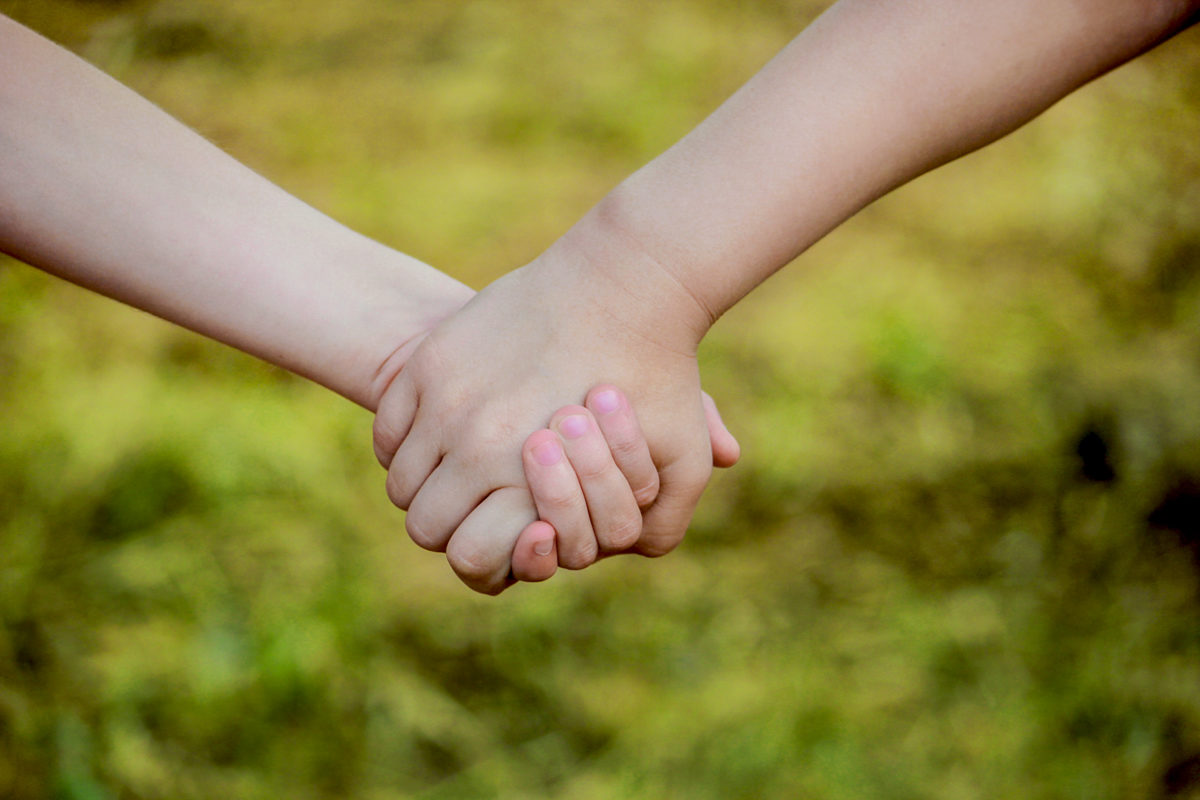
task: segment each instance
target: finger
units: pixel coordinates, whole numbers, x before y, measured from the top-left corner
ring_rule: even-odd
[[[413,541],[423,548],[436,551],[444,551],[451,536],[469,514],[487,495],[490,489],[469,480],[462,470],[457,468],[451,458],[446,457],[433,471],[420,487],[411,501],[405,520],[406,530]]]
[[[477,506],[452,535],[446,549],[447,559],[451,567],[465,584],[477,591],[488,594],[498,594],[514,582],[511,572],[511,556],[521,531],[537,520],[537,514],[529,494],[524,488],[507,487],[494,491]]]
[[[544,429],[535,432],[527,438],[522,450],[526,478],[540,518],[551,525],[558,532],[557,546],[560,565],[570,569],[580,569],[593,563],[599,550],[584,494],[575,473],[566,457],[562,442],[553,430]]]
[[[529,582],[543,581],[554,575],[558,566],[558,558],[555,543],[555,530],[551,525],[543,521],[539,520],[532,523],[522,531],[514,547],[511,559],[512,576],[518,581]]]
[[[633,549],[637,553],[653,557],[664,555],[674,549],[683,539],[697,504],[713,468],[705,463],[677,462],[662,469],[662,481],[658,497],[652,507],[645,512],[641,537]]]
[[[618,552],[626,550],[638,540],[641,532],[641,512],[628,482],[614,461],[608,444],[589,411],[582,406],[567,406],[554,414],[550,427],[559,433],[568,460],[582,490],[595,538],[595,543],[601,552]]]
[[[639,507],[644,508],[650,505],[658,494],[659,476],[644,436],[633,410],[623,393],[614,386],[605,384],[595,387],[589,392],[586,402],[587,407],[592,413],[607,443],[612,459],[625,477]]]
[[[440,438],[435,435],[429,435],[425,430],[419,417],[414,423],[392,458],[388,468],[387,493],[392,502],[400,508],[407,509],[429,476],[434,472],[443,457],[438,444]]]
[[[714,467],[723,468],[729,468],[736,464],[740,457],[740,444],[728,429],[723,421],[713,398],[706,392],[701,391],[702,400],[711,443]]]
[[[415,388],[405,373],[401,372],[392,382],[381,397],[373,423],[373,445],[375,454],[380,464],[386,469],[390,466],[394,455],[410,431],[418,406]]]

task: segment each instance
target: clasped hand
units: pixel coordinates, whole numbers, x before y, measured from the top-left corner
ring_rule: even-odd
[[[543,580],[559,566],[579,570],[608,555],[628,552],[657,557],[680,543],[713,466],[731,466],[738,457],[738,444],[725,429],[710,398],[701,392],[695,352],[676,348],[658,335],[661,319],[647,325],[623,298],[544,258],[499,279],[426,335],[382,393],[374,426],[375,453],[388,472],[387,489],[390,499],[406,512],[406,531],[420,547],[445,552],[451,568],[472,589],[494,595],[518,580]],[[547,413],[566,398],[583,402]]]

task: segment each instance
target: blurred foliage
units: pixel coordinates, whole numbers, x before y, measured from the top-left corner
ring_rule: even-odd
[[[368,416],[329,394],[231,351],[7,261],[0,268],[0,796],[7,798],[771,798],[1200,798],[1200,52],[1194,32],[1089,87],[1006,141],[920,180],[861,214],[729,314],[704,345],[705,380],[744,443],[744,463],[714,481],[684,546],[663,561],[617,560],[488,599],[462,589],[440,558],[408,543],[370,451]],[[613,2],[374,0],[0,0],[0,8],[97,63],[298,195],[354,226],[479,285],[537,253],[614,183],[681,135],[771,56],[821,7],[802,0]]]

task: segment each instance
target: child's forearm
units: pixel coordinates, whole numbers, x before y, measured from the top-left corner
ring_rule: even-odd
[[[1177,0],[926,0],[916,1],[840,0],[692,133],[616,188],[567,238],[575,247],[617,239],[644,254],[695,298],[677,305],[689,320],[686,330],[702,330],[750,290],[844,220],[881,195],[916,176],[1005,135],[1081,85],[1146,50],[1186,26],[1200,3]],[[651,303],[647,313],[663,315],[661,303]]]
[[[374,385],[377,371],[392,352],[462,305],[472,295],[469,289],[426,265],[354,233],[260,177],[128,89],[47,40],[0,15],[0,249],[38,267],[188,327],[311,378],[372,409],[383,386]]]

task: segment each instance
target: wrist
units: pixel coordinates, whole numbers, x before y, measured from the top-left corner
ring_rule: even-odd
[[[619,187],[608,195],[530,266],[535,269],[552,270],[568,274],[577,284],[571,290],[585,295],[623,326],[668,349],[694,356],[699,343],[720,314],[687,281],[683,270],[651,249],[628,222],[629,206]]]
[[[336,299],[340,306],[334,318],[335,324],[324,331],[338,342],[316,380],[369,410],[375,411],[379,398],[426,335],[439,323],[459,310],[475,293],[469,287],[415,258],[356,234],[358,241],[351,248],[342,248],[328,255],[331,268],[342,273],[347,292]]]

